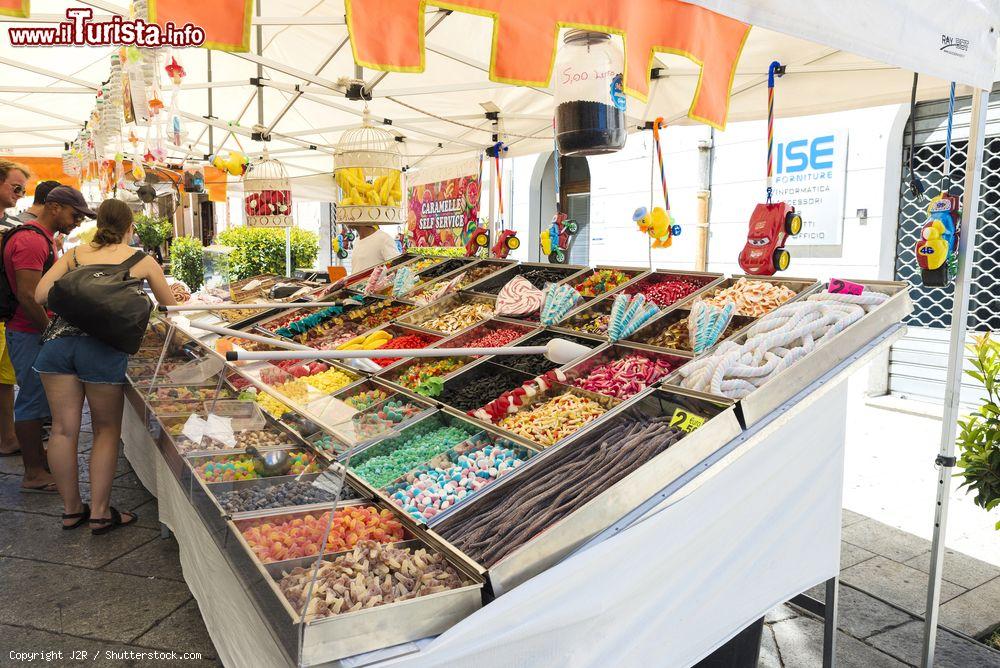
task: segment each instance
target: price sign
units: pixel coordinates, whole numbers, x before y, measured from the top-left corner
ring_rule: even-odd
[[[679,408],[675,410],[670,422],[670,427],[677,427],[686,432],[691,432],[703,425],[706,419],[699,416]]]

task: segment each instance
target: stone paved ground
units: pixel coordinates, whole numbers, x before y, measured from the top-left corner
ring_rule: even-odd
[[[140,484],[123,456],[120,460],[120,472],[114,483],[112,503],[121,510],[135,510],[140,516],[139,524],[95,538],[86,527],[64,532],[59,529],[62,506],[57,495],[24,494],[18,491],[23,470],[19,458],[0,458],[0,590],[3,602],[0,608],[0,666],[19,665],[10,659],[9,651],[63,652],[63,658],[47,665],[88,666],[184,665],[198,668],[220,665],[196,603],[182,579],[176,543],[172,538],[160,539],[156,502]],[[139,662],[101,656],[94,660],[94,652],[125,651],[199,653],[202,659],[180,662]],[[81,435],[81,449],[90,450],[90,433]],[[87,660],[72,659],[73,651],[87,651]],[[86,481],[86,468],[81,466],[81,481]]]
[[[196,602],[182,580],[175,541],[159,537],[156,502],[141,486],[124,457],[114,485],[113,502],[121,509],[137,510],[141,517],[139,525],[93,538],[85,528],[67,532],[58,530],[61,505],[56,496],[19,493],[21,466],[19,458],[0,458],[0,618],[0,665],[11,665],[9,651],[64,651],[63,660],[49,665],[131,666],[159,664],[115,659],[72,661],[70,652],[140,651],[199,652],[203,658],[171,665],[219,666]],[[923,627],[915,613],[922,613],[929,545],[922,539],[845,510],[838,664],[846,668],[886,668],[918,665]],[[959,554],[951,554],[946,562],[942,621],[966,632],[1000,622],[1000,569]],[[812,668],[821,664],[822,620],[797,608],[783,604],[767,615],[759,666],[769,668]],[[938,666],[945,668],[1000,668],[1000,654],[943,629],[939,636]],[[82,449],[89,449],[89,434],[84,434]]]

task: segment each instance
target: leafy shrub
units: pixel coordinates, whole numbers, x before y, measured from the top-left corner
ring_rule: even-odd
[[[229,258],[230,279],[234,281],[261,274],[285,275],[285,230],[277,228],[255,228],[240,227],[228,229],[217,235],[215,243],[235,248]],[[319,243],[317,234],[296,228],[291,229],[291,252],[293,268],[312,267],[318,257]]]
[[[975,493],[974,502],[988,511],[1000,506],[1000,342],[993,340],[988,333],[974,338],[975,342],[967,347],[975,355],[968,358],[975,369],[968,369],[964,373],[984,384],[987,394],[982,400],[977,412],[969,415],[968,419],[959,421],[960,430],[956,444],[960,453],[957,465],[963,470],[958,475],[965,479],[961,487],[967,487],[969,493]],[[1000,531],[1000,521],[995,527]]]
[[[160,248],[172,234],[173,230],[172,224],[165,218],[161,218],[151,217],[144,214],[137,214],[135,217],[135,230],[145,249],[151,250]]]
[[[454,257],[463,257],[467,254],[465,247],[421,247],[411,246],[406,249],[406,251],[414,254],[431,255]]]
[[[170,245],[171,259],[171,274],[186,284],[193,293],[203,285],[204,275],[203,246],[200,240],[192,237],[175,237]]]

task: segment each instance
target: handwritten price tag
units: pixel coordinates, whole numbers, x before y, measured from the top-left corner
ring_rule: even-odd
[[[675,410],[670,422],[670,427],[677,427],[686,432],[692,432],[704,424],[706,419],[679,408]]]

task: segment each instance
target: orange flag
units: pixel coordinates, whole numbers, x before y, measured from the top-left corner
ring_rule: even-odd
[[[28,17],[30,12],[30,0],[0,0],[0,15],[19,17]]]
[[[235,52],[246,52],[250,50],[251,26],[253,15],[253,0],[149,0],[149,20],[162,26],[171,21],[178,28],[190,23],[203,29],[207,35],[203,48]]]
[[[573,0],[569,2],[541,2],[530,0],[345,0],[349,33],[356,63],[365,67],[387,71],[416,72],[424,71],[424,13],[427,4],[493,18],[494,24],[490,78],[496,82],[546,87],[551,76],[560,27],[572,27],[622,35],[625,47],[625,91],[645,102],[648,94],[651,62],[656,51],[681,55],[701,66],[701,75],[688,116],[722,129],[728,112],[728,100],[737,62],[751,26],[720,14],[677,0]]]

